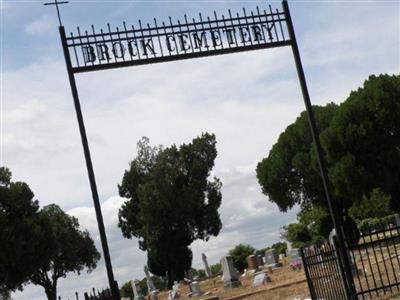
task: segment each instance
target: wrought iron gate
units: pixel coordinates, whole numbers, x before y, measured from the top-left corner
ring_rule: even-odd
[[[301,250],[302,259],[311,296],[313,300],[329,300],[360,299],[364,300],[371,299],[376,299],[385,295],[396,294],[400,294],[400,226],[388,225],[379,228],[366,228],[362,234],[358,242],[347,247],[347,251],[352,265],[352,276],[355,287],[355,295],[349,294],[345,278],[345,274],[337,254],[337,249],[328,243],[316,246],[304,247]]]
[[[327,243],[319,246],[305,247],[301,249],[301,254],[309,288],[312,299],[339,300],[348,299],[346,292],[346,285],[343,279],[341,267],[334,247]]]

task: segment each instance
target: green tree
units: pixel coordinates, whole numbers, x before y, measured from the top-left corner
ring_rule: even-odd
[[[311,233],[310,232],[306,225],[302,223],[293,223],[283,227],[282,237],[286,240],[292,243],[293,247],[302,247],[307,244],[311,243],[312,239]]]
[[[312,237],[313,243],[319,242],[328,237],[333,227],[332,221],[330,216],[326,208],[327,207],[323,207],[316,205],[313,206],[305,207],[298,213],[298,221],[306,226],[309,232]]]
[[[279,209],[284,212],[291,208],[297,204],[323,203],[324,195],[324,191],[321,182],[319,170],[315,160],[310,131],[306,112],[302,112],[293,124],[289,125],[280,136],[276,144],[274,144],[267,158],[258,163],[256,171],[258,180],[264,194],[268,196],[268,199],[278,205]],[[313,107],[318,129],[320,132],[327,128],[338,109],[336,104],[331,103],[324,107],[318,106]]]
[[[229,251],[229,254],[232,258],[234,267],[240,272],[242,273],[247,267],[247,258],[248,256],[253,254],[256,252],[255,248],[250,245],[240,244],[239,244]]]
[[[94,242],[87,231],[80,231],[77,218],[70,216],[61,210],[61,208],[54,204],[44,207],[40,212],[40,216],[44,219],[49,221],[51,232],[52,251],[49,260],[44,264],[29,278],[33,284],[42,286],[45,290],[48,300],[57,300],[57,283],[60,278],[66,277],[67,273],[72,272],[79,274],[85,267],[90,273],[96,266],[97,262],[100,258],[100,254],[96,248]]]
[[[223,274],[222,273],[222,265],[219,263],[217,263],[210,266],[211,271],[214,276],[217,275]]]
[[[390,210],[399,211],[400,183],[400,156],[398,151],[400,144],[400,76],[379,75],[381,76],[370,76],[361,89],[350,93],[349,97],[340,106],[329,104],[323,107],[314,105],[314,111],[327,166],[329,180],[332,187],[332,196],[345,222],[351,223],[347,212],[353,205],[359,206],[374,189],[379,188],[385,195],[390,196]],[[298,219],[314,219],[313,222],[299,220],[310,230],[310,234],[319,238],[326,237],[332,227],[327,212],[324,193],[306,115],[304,111],[295,122],[287,127],[269,153],[257,166],[257,177],[263,192],[269,200],[277,204],[281,211],[286,211],[298,203],[302,211]],[[360,214],[357,218],[364,218]]]
[[[127,281],[129,282],[125,282],[120,289],[120,296],[126,298],[134,299],[134,295],[131,283],[131,281]]]
[[[13,300],[11,299],[10,290],[5,287],[0,286],[0,300]]]
[[[38,268],[48,260],[52,247],[51,242],[48,237],[49,235],[47,221],[40,218],[38,201],[34,199],[34,194],[26,183],[22,182],[11,182],[11,173],[8,168],[2,167],[0,169],[0,274],[0,288],[5,292],[14,290],[21,287]]]
[[[400,188],[400,172],[400,157],[399,153],[400,143],[400,75],[393,76],[385,75],[371,76],[365,81],[363,86],[356,91],[351,92],[346,101],[342,103],[337,113],[330,123],[329,128],[321,133],[321,143],[325,150],[329,169],[329,178],[332,184],[335,198],[342,201],[344,208],[350,208],[354,202],[361,201],[364,195],[370,194],[374,188],[378,188],[392,199],[390,205],[393,210],[400,211]]]
[[[279,253],[277,254],[285,254],[287,249],[287,244],[284,242],[276,242],[278,243],[275,243],[270,247],[274,249]],[[265,251],[264,252],[265,254]]]
[[[380,189],[373,189],[369,196],[364,195],[361,201],[358,201],[353,204],[348,213],[357,221],[361,221],[367,218],[382,218],[387,216],[391,214],[390,205],[391,197],[382,192]]]
[[[217,155],[215,135],[205,133],[188,144],[183,144],[179,148],[174,145],[167,148],[150,146],[148,138],[143,138],[138,144],[138,151],[137,156],[130,164],[130,168],[125,171],[122,182],[118,187],[120,196],[128,199],[119,210],[119,226],[125,238],[138,237],[140,249],[147,251],[147,263],[151,272],[159,276],[168,276],[168,284],[170,288],[174,281],[183,279],[185,271],[190,270],[192,259],[192,252],[188,246],[196,239],[208,240],[212,236],[218,235],[222,226],[218,211],[221,201],[221,182],[216,177],[210,182],[209,177]]]

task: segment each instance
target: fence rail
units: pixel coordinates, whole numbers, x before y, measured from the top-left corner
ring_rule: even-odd
[[[370,228],[362,233],[359,240],[353,244],[347,245],[347,250],[352,266],[352,275],[356,289],[356,298],[364,300],[378,298],[384,295],[400,293],[400,226],[390,226],[385,229],[377,230]],[[346,295],[346,286],[345,275],[336,251],[335,247],[329,244],[324,244],[301,248],[302,257],[308,283],[312,299],[338,300],[351,299],[351,295]]]

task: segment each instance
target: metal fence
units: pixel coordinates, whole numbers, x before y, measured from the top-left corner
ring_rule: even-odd
[[[344,272],[334,246],[327,244],[302,248],[301,253],[308,283],[312,299],[336,300],[351,299],[360,299],[365,300],[378,298],[385,295],[400,293],[400,227],[390,226],[384,229],[376,230],[370,228],[361,233],[360,240],[356,243],[347,246],[347,250],[352,266],[352,277],[356,292],[355,296],[349,294]]]
[[[337,258],[335,248],[329,244],[324,244],[322,245],[309,247],[301,249],[301,253],[308,284],[312,299],[327,299],[325,300],[343,299],[347,298],[345,281],[343,281],[341,268]]]

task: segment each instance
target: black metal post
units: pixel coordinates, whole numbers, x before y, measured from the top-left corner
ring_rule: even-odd
[[[98,226],[107,272],[108,278],[113,300],[120,300],[119,294],[118,285],[114,278],[110,256],[108,246],[99,199],[95,178],[91,157],[81,108],[74,74],[72,67],[70,55],[67,44],[64,26],[59,26],[59,31],[62,43],[64,55],[68,73],[70,85],[71,89],[80,132],[83,149],[89,178],[93,201],[95,209]]]
[[[304,72],[293,26],[287,0],[283,0],[282,4],[286,16],[288,31],[291,41],[292,50],[294,57],[298,76],[307,113],[312,136],[314,142],[316,154],[323,184],[325,193],[325,195],[332,221],[337,234],[339,250],[344,270],[345,279],[347,284],[349,296],[351,300],[356,299],[356,292],[351,270],[350,262],[347,254],[343,229],[341,225],[337,207],[332,201],[324,158],[322,148],[320,143],[318,129],[317,130],[315,119],[307,86]]]

